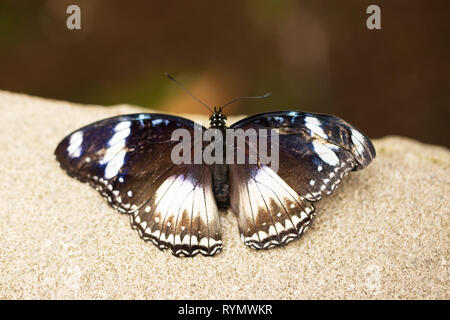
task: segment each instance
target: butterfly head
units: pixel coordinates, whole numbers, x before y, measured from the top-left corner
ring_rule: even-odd
[[[225,125],[227,118],[222,112],[222,107],[214,107],[214,111],[212,115],[211,115],[209,119],[211,128],[221,128],[225,127]]]

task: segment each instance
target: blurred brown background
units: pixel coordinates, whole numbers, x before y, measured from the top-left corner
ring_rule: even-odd
[[[273,0],[181,1],[55,0],[41,1],[1,0],[0,5],[0,89],[77,102],[106,105],[128,103],[175,113],[208,113],[203,108],[177,88],[163,74],[168,71],[197,96],[210,105],[219,105],[235,97],[273,92],[271,97],[261,101],[247,101],[231,106],[227,114],[248,114],[279,109],[298,109],[338,115],[360,128],[371,137],[380,137],[389,134],[405,135],[425,142],[450,146],[448,130],[450,95],[449,63],[450,51],[449,23],[450,0],[416,1],[412,0],[380,1],[277,1]],[[70,31],[66,27],[66,9],[71,3],[81,6],[81,30]],[[375,3],[381,7],[381,30],[367,30],[366,25],[366,7]]]

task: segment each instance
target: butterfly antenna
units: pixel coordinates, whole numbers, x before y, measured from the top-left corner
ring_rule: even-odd
[[[242,97],[235,99],[232,100],[228,102],[222,106],[220,107],[223,109],[227,106],[238,101],[246,99],[261,99],[269,97],[272,94],[269,92],[264,95],[258,96],[252,96]]]
[[[207,105],[203,102],[197,98],[190,92],[185,88],[174,78],[169,74],[166,72],[165,71],[165,75],[171,80],[181,89],[187,94],[193,98],[195,100],[201,104],[205,107],[212,113],[214,113],[212,109]]]

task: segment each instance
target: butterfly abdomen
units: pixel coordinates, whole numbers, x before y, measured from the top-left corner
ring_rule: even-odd
[[[217,205],[219,208],[224,209],[229,207],[229,185],[228,168],[228,164],[213,164],[212,177],[213,189]]]

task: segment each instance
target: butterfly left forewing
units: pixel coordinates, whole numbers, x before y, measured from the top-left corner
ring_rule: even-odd
[[[83,182],[87,182],[97,190],[115,208],[124,213],[132,212],[146,200],[148,196],[146,190],[172,163],[170,157],[170,152],[175,142],[171,140],[171,133],[173,129],[180,127],[192,130],[192,123],[185,119],[165,115],[151,114],[136,114],[110,118],[89,125],[74,132],[61,141],[55,151],[56,159],[67,173]]]

